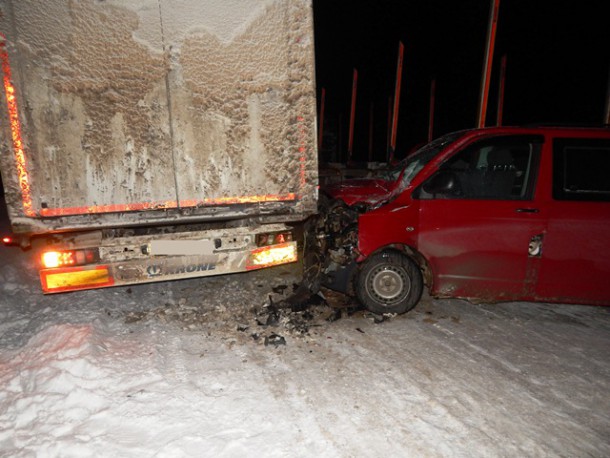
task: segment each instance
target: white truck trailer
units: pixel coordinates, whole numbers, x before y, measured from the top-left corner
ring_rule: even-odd
[[[294,226],[316,213],[318,193],[313,25],[311,0],[0,0],[0,59],[3,81],[0,111],[0,168],[14,239],[20,246],[42,245],[40,275],[43,292],[48,293],[239,272],[295,261],[298,255]]]

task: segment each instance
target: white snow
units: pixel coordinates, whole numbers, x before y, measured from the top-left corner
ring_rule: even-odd
[[[331,457],[426,456],[610,456],[610,316],[608,308],[582,306],[517,303],[476,306],[462,301],[425,299],[413,312],[377,324],[362,311],[330,323],[319,319],[306,336],[289,330],[284,322],[271,329],[256,325],[253,310],[268,301],[273,286],[293,284],[294,267],[238,275],[45,296],[41,295],[29,254],[2,246],[0,272],[0,456],[240,457],[245,456]],[[264,336],[274,332],[284,337],[287,345],[267,346],[250,336],[254,333]],[[237,331],[237,325],[250,326],[246,331]]]

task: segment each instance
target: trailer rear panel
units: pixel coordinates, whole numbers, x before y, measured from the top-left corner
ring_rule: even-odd
[[[44,0],[0,0],[0,57],[3,75],[0,166],[10,215],[15,233],[42,233],[81,229],[267,215],[287,221],[302,219],[315,211],[317,187],[317,154],[315,146],[315,100],[312,8],[309,0]]]

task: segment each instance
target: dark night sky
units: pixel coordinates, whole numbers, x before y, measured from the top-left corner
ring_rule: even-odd
[[[354,158],[358,160],[368,157],[369,112],[371,101],[374,105],[375,128],[374,133],[375,159],[382,159],[386,153],[386,144],[388,97],[393,95],[398,43],[402,39],[405,49],[397,149],[397,157],[403,157],[413,146],[427,139],[430,80],[436,76],[435,136],[454,130],[475,127],[487,33],[490,0],[351,0],[314,0],[318,97],[322,87],[326,88],[326,132],[338,131],[338,119],[341,114],[343,158],[346,151],[353,67],[358,69],[359,77]],[[512,125],[541,122],[568,123],[602,123],[610,65],[610,19],[604,8],[608,0],[501,0],[488,111],[487,125],[495,124],[497,92],[501,55],[507,54],[507,69],[503,124]]]

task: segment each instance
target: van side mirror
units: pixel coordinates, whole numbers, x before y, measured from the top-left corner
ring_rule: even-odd
[[[454,195],[459,194],[460,186],[457,177],[454,172],[446,170],[444,171],[441,170],[425,182],[422,189],[427,193],[432,195],[439,194],[447,194]]]

